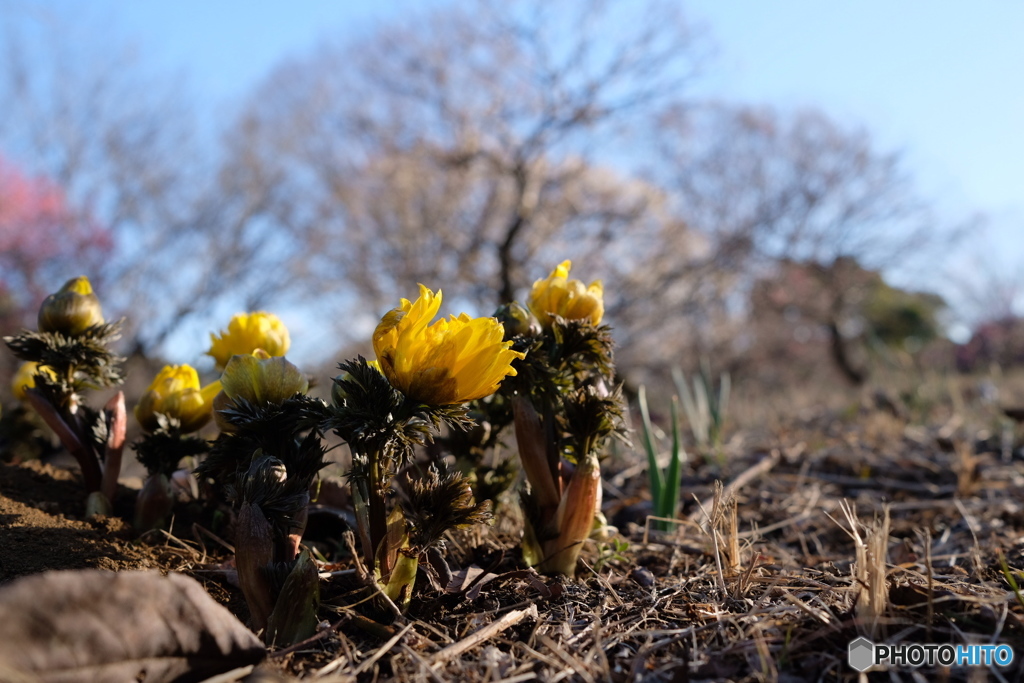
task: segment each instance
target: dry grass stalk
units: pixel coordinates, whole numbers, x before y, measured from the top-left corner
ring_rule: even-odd
[[[446,647],[435,654],[431,666],[435,669],[439,666],[473,648],[523,620],[527,616],[537,619],[538,614],[536,605],[532,604],[529,608],[510,612],[460,641]]]
[[[777,449],[772,449],[769,456],[763,458],[736,476],[732,482],[724,489],[727,494],[732,495],[754,480],[766,474],[778,464],[781,459],[781,452]],[[690,516],[690,521],[697,521],[703,513],[702,509],[713,505],[713,498],[704,500],[700,506]]]
[[[738,506],[736,497],[732,496],[725,503],[726,510],[722,518],[722,532],[725,542],[725,556],[727,560],[727,570],[730,576],[740,574],[742,567],[742,559],[739,539],[738,516]]]
[[[977,484],[977,468],[979,458],[973,454],[971,445],[962,440],[956,442],[955,451],[956,458],[954,462],[954,470],[957,476],[956,495],[961,498],[969,498],[973,493]]]
[[[890,519],[888,508],[884,508],[882,520],[869,526],[863,525],[857,518],[855,509],[845,499],[840,505],[850,529],[844,529],[854,541],[855,550],[854,575],[857,593],[855,612],[862,631],[871,638],[877,640],[881,633],[881,622],[888,605],[887,560]],[[864,531],[863,537],[860,532],[862,526]]]
[[[774,682],[779,680],[779,674],[778,667],[764,634],[765,626],[754,626],[752,635],[756,650],[756,657],[751,657],[751,667],[752,671],[758,672],[760,680]]]
[[[643,545],[646,545],[650,542],[651,522],[663,522],[671,525],[675,525],[675,530],[671,532],[657,532],[655,533],[677,535],[681,526],[688,523],[688,520],[677,519],[652,515],[648,515],[645,520],[643,537],[642,540]]]
[[[720,555],[721,568],[724,572],[723,577],[734,578],[742,572],[742,555],[738,524],[738,505],[734,493],[723,486],[720,481],[716,481],[712,503],[712,511],[710,517],[710,525],[713,531],[712,535],[716,544],[716,554]]]

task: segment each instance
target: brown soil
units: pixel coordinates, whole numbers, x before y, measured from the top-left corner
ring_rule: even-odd
[[[33,461],[20,466],[0,464],[0,585],[20,576],[52,569],[94,568],[120,570],[160,567],[159,553],[154,553],[152,548],[132,542],[133,531],[125,521],[117,517],[101,517],[87,522],[82,520],[84,505],[81,481],[71,472]]]
[[[569,681],[858,680],[846,663],[846,644],[869,630],[864,578],[858,576],[854,540],[842,505],[853,503],[858,535],[866,541],[876,534],[887,509],[891,518],[882,561],[876,639],[894,638],[907,643],[1007,643],[1017,652],[1013,667],[996,671],[1003,680],[1021,680],[1024,663],[1024,598],[1015,594],[1002,564],[1020,584],[1024,576],[1024,467],[1019,440],[978,439],[981,430],[911,424],[884,411],[865,410],[842,419],[828,415],[793,423],[771,435],[733,440],[720,464],[692,453],[684,476],[684,524],[674,533],[643,533],[646,473],[636,462],[606,463],[605,511],[619,527],[626,546],[589,543],[576,581],[537,576],[523,569],[516,546],[522,528],[513,507],[500,512],[495,527],[467,530],[450,536],[446,554],[454,571],[475,565],[497,576],[476,590],[439,591],[421,576],[409,611],[386,627],[368,629],[351,605],[356,587],[349,573],[323,582],[321,618],[332,626],[323,637],[294,651],[276,652],[258,669],[268,675],[305,678],[328,666],[333,673],[323,679],[359,683],[381,680],[564,680]],[[82,489],[74,474],[46,465],[0,466],[0,583],[43,570],[97,567],[115,570],[149,568],[190,573],[244,622],[246,606],[226,569],[231,556],[213,539],[180,520],[172,532],[134,540],[129,524],[132,492],[125,491],[111,518],[83,522]],[[986,670],[921,668],[935,680],[974,680]],[[505,619],[511,622],[450,659],[444,650]],[[317,544],[340,571],[352,567],[349,556],[335,542]],[[731,525],[727,497],[712,503],[716,479],[732,487],[737,520]],[[892,669],[885,680],[912,680],[909,669]],[[229,529],[214,528],[230,542]]]

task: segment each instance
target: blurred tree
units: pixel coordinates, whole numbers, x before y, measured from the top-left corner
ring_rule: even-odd
[[[934,293],[909,291],[890,286],[879,277],[869,291],[863,307],[863,315],[867,332],[870,336],[890,348],[901,349],[913,354],[929,342],[941,336],[942,332],[938,318],[939,314],[946,306],[944,299]]]
[[[86,212],[74,209],[60,188],[44,177],[32,177],[0,155],[0,337],[15,334],[22,328],[35,328],[37,311],[44,298],[71,277],[100,269],[112,250],[111,233],[93,220]],[[8,382],[19,362],[10,354],[0,354],[0,393],[7,393]]]
[[[232,171],[241,161],[226,158],[216,125],[202,127],[183,78],[149,73],[134,49],[86,17],[74,26],[34,4],[17,4],[7,7],[0,75],[0,101],[4,102],[4,115],[0,119],[0,146],[26,173],[48,178],[66,202],[103,227],[110,248],[101,264],[74,248],[74,235],[51,256],[49,271],[39,284],[45,290],[57,289],[68,277],[86,273],[102,296],[109,317],[129,314],[125,333],[130,351],[146,354],[153,352],[189,317],[264,305],[274,296],[292,292],[289,268],[280,266],[289,253],[287,237],[273,238],[274,228],[256,218],[269,197]],[[210,329],[216,329],[222,320],[210,320]]]
[[[85,272],[99,268],[112,248],[110,233],[86,215],[73,209],[62,190],[46,178],[31,178],[9,161],[0,156],[0,298],[1,334],[12,334],[17,327],[34,325],[36,312],[44,297],[54,289],[53,283],[69,279],[68,265],[75,262]]]
[[[666,5],[632,6],[626,22],[619,4],[500,3],[485,0],[399,21],[356,43],[323,45],[312,55],[283,64],[255,94],[230,140],[242,164],[232,174],[266,184],[256,193],[273,198],[263,215],[306,248],[305,273],[328,292],[339,292],[378,314],[400,293],[414,293],[416,282],[437,283],[483,313],[516,295],[565,256],[575,259],[579,276],[605,278],[607,312],[623,348],[622,365],[675,363],[685,348],[708,352],[742,335],[742,303],[756,278],[784,258],[818,265],[818,285],[828,295],[824,321],[834,332],[838,359],[844,351],[848,286],[843,279],[843,258],[881,270],[938,243],[939,231],[895,154],[879,152],[864,131],[844,129],[819,112],[782,112],[716,104],[696,106],[685,88],[701,60],[701,42]],[[319,300],[337,308],[337,297],[321,296]]]
[[[0,123],[0,143],[30,171],[54,179],[75,206],[84,206],[109,230],[116,249],[94,281],[114,314],[131,309],[136,350],[152,351],[189,316],[205,319],[227,307],[292,306],[335,330],[334,345],[367,338],[380,314],[421,282],[446,289],[452,307],[488,312],[566,258],[575,259],[574,277],[606,280],[606,311],[621,344],[620,367],[675,365],[686,351],[722,353],[731,340],[739,351],[750,287],[774,265],[788,260],[815,265],[829,323],[841,350],[850,294],[842,276],[844,258],[877,271],[920,252],[940,234],[894,154],[880,153],[862,131],[845,130],[818,112],[795,113],[693,102],[688,87],[704,58],[704,45],[672,3],[563,3],[474,0],[404,17],[348,44],[329,43],[279,66],[220,130],[201,135],[187,92],[179,81],[148,79],[126,51],[88,52],[60,27],[10,42],[0,74],[0,99],[11,104]]]
[[[973,331],[969,340],[957,347],[955,355],[957,369],[963,372],[983,372],[989,370],[994,365],[1004,368],[1024,366],[1024,318],[1014,315],[1008,315],[1003,317],[981,323]]]
[[[846,130],[820,112],[808,110],[787,114],[771,109],[712,104],[664,113],[659,129],[666,163],[656,176],[675,191],[681,214],[708,236],[715,263],[734,272],[748,272],[740,287],[794,288],[782,297],[791,311],[797,310],[828,332],[834,363],[853,384],[860,384],[868,377],[851,344],[864,333],[865,302],[870,283],[882,270],[899,266],[907,272],[939,258],[965,226],[938,222],[929,204],[918,195],[898,153],[878,152],[865,130]],[[807,286],[801,290],[792,283],[794,267]],[[779,298],[777,293],[747,299],[756,302]]]
[[[178,307],[175,296],[180,290],[175,278],[182,268],[168,269],[170,263],[183,260],[176,251],[191,222],[201,177],[193,155],[188,108],[176,83],[161,83],[146,77],[132,52],[105,33],[102,46],[96,42],[96,34],[82,33],[86,26],[68,26],[37,5],[8,5],[3,59],[0,63],[0,98],[5,104],[0,124],[0,146],[27,172],[49,178],[63,196],[103,227],[113,247],[102,264],[82,260],[74,250],[62,250],[42,288],[53,291],[72,275],[87,274],[102,297],[109,316],[123,315],[129,309],[150,311],[151,319],[130,316],[127,334],[141,334],[140,323],[149,331],[162,323],[162,312],[173,318]]]
[[[689,251],[694,243],[682,222],[665,220],[663,191],[620,170],[628,165],[650,108],[679,100],[699,58],[696,40],[671,5],[624,6],[612,3],[483,2],[452,5],[428,15],[407,18],[353,44],[325,45],[308,57],[281,66],[255,95],[232,141],[258,168],[241,171],[268,183],[265,193],[279,198],[268,213],[308,248],[306,266],[325,291],[349,292],[377,314],[401,292],[411,296],[417,282],[435,283],[484,313],[514,296],[566,257],[575,258],[581,278],[606,277],[613,286],[619,272],[627,274],[657,250]]]
[[[752,364],[772,367],[755,368],[763,380],[785,384],[794,380],[821,379],[820,364],[828,358],[840,375],[853,384],[862,384],[868,377],[872,356],[877,354],[915,357],[924,346],[941,335],[938,315],[946,303],[937,295],[900,289],[885,282],[881,273],[861,267],[853,258],[838,258],[827,273],[817,262],[780,261],[771,274],[759,279],[751,289],[751,332],[757,337],[756,349],[748,359]],[[834,289],[843,291],[841,311],[836,312],[834,291],[823,285],[823,277]]]
[[[1002,253],[985,233],[977,233],[972,236],[968,254],[960,254],[962,261],[953,264],[949,277],[962,323],[974,330],[987,323],[1016,317],[1024,304],[1024,262],[1019,254]]]

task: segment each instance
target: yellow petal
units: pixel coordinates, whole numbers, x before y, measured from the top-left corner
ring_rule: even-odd
[[[510,350],[511,342],[503,342],[503,327],[495,318],[471,318],[465,314],[431,322],[441,306],[442,296],[420,284],[420,296],[414,303],[402,298],[400,306],[385,314],[373,335],[373,343],[380,369],[394,387],[414,400],[431,405],[451,405],[484,397],[494,392],[504,377],[515,372],[510,363],[524,355]]]
[[[251,355],[235,355],[228,362],[220,381],[222,391],[229,400],[243,399],[254,404],[279,404],[298,393],[305,393],[308,389],[308,381],[297,367],[282,357],[270,357],[264,352],[258,350]]]
[[[600,279],[586,286],[580,280],[567,280],[572,262],[567,260],[557,266],[547,278],[535,281],[527,305],[543,327],[549,327],[553,316],[574,320],[587,320],[594,325],[600,324],[604,312],[603,301],[603,287]]]
[[[224,368],[233,355],[248,355],[257,349],[262,349],[272,356],[284,356],[290,347],[290,337],[287,329],[277,316],[263,311],[249,313],[237,314],[230,321],[227,329],[223,331],[219,335],[211,334],[211,346],[207,354],[216,360],[218,367]]]
[[[189,365],[174,366],[168,365],[161,370],[136,405],[134,411],[137,420],[146,431],[155,431],[159,425],[157,413],[178,419],[183,432],[187,433],[200,429],[210,419],[212,398],[217,392],[209,392],[210,387],[200,390],[198,373]]]

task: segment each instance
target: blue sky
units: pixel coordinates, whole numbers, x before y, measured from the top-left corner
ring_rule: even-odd
[[[795,106],[815,105],[842,119],[868,127],[885,147],[905,149],[913,171],[927,192],[992,213],[994,237],[1024,254],[1024,18],[1024,3],[990,0],[969,3],[938,0],[933,2],[864,0],[846,3],[775,0],[769,2],[700,0],[689,4],[695,15],[703,16],[718,45],[718,57],[704,87],[722,97]]]
[[[814,106],[842,121],[869,129],[883,148],[904,150],[910,170],[924,192],[952,214],[979,210],[990,217],[988,229],[964,245],[961,269],[971,269],[975,260],[1024,280],[1024,2],[1013,0],[979,0],[971,3],[949,0],[861,0],[843,3],[806,0],[695,0],[686,4],[688,15],[706,29],[715,48],[695,93],[719,99],[791,107]],[[86,4],[73,0],[0,0],[0,28],[6,11],[23,9],[95,32],[97,27],[137,46],[141,61],[158,73],[180,73],[205,103],[229,108],[282,59],[309,49],[319,38],[371,31],[375,23],[432,3],[407,0],[295,0],[290,2],[167,0],[92,0]]]

